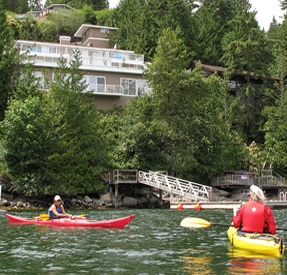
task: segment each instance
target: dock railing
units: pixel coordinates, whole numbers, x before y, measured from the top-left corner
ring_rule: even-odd
[[[229,186],[236,185],[249,186],[253,184],[260,186],[281,186],[286,185],[285,182],[285,178],[283,177],[277,176],[279,177],[271,176],[257,176],[239,175],[229,174],[231,175],[226,175],[217,177],[211,180],[211,186]]]
[[[183,201],[181,202],[187,201],[191,202],[192,201],[210,201],[212,192],[212,187],[207,186],[177,178],[154,172],[148,172],[139,171],[138,176],[138,181],[143,184],[157,188],[164,191],[168,192],[172,198],[176,197],[178,201]]]
[[[262,176],[260,177],[255,177],[255,184],[259,185],[260,186],[284,186],[286,185],[284,177],[266,176]]]

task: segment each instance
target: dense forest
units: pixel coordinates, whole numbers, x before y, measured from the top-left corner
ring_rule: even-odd
[[[52,194],[56,192],[68,194],[94,193],[104,189],[102,178],[104,172],[113,169],[167,170],[169,175],[206,184],[226,170],[250,170],[259,174],[265,161],[273,164],[274,172],[287,177],[287,106],[286,102],[287,52],[287,18],[280,24],[273,20],[268,30],[261,30],[248,0],[121,0],[117,8],[108,10],[108,1],[75,1],[46,1],[45,6],[55,3],[65,3],[77,9],[50,15],[47,21],[36,21],[31,17],[16,20],[15,14],[42,8],[39,1],[0,1],[0,122],[0,175],[11,180],[15,191],[27,194]],[[81,63],[81,56],[75,51],[74,60],[69,64],[61,61],[54,80],[46,93],[40,89],[40,80],[34,76],[31,65],[21,66],[24,57],[17,54],[14,40],[21,39],[57,42],[60,35],[73,35],[82,23],[119,27],[118,32],[109,40],[118,47],[145,55],[146,67],[144,74],[152,89],[152,94],[136,98],[126,106],[105,112],[96,110],[91,102],[89,94],[83,93],[85,87],[79,67]],[[216,74],[206,77],[202,69],[202,64],[206,64],[226,67],[226,71],[221,75]],[[239,76],[241,80],[235,94],[230,92],[230,82]],[[284,11],[287,7],[287,0],[281,0],[281,6]]]

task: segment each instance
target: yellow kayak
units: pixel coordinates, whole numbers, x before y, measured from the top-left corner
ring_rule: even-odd
[[[227,232],[228,237],[230,242],[234,247],[260,254],[268,255],[269,256],[282,258],[284,254],[285,248],[283,241],[280,237],[271,234],[263,233],[248,233],[239,231],[235,228],[231,226]]]

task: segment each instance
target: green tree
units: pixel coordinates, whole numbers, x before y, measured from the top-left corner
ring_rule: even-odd
[[[41,0],[28,0],[29,9],[34,11],[38,11],[42,10],[43,7],[41,3]]]
[[[223,54],[221,42],[226,32],[230,31],[230,27],[227,23],[235,16],[236,10],[236,1],[232,0],[202,0],[201,3],[200,8],[196,11],[192,17],[192,31],[191,35],[192,39],[191,48],[195,53],[195,59],[200,60],[204,63],[216,65],[224,65],[220,60]]]
[[[42,100],[45,94],[42,90],[43,88],[40,83],[47,82],[40,78],[35,76],[35,74],[33,66],[31,63],[27,63],[29,64],[22,65],[21,70],[17,73],[19,73],[19,75],[16,79],[16,88],[14,93],[13,96],[14,99],[23,100],[23,101],[29,97],[37,97]]]
[[[26,0],[5,0],[4,2],[3,0],[3,5],[4,9],[11,11],[15,13],[17,13],[21,14],[25,13],[30,10],[29,9],[28,1]]]
[[[36,97],[29,97],[24,100],[20,99],[16,99],[11,102],[7,111],[5,119],[2,125],[5,141],[5,159],[8,167],[9,175],[11,176],[14,190],[21,193],[30,194],[42,194],[49,174],[47,170],[47,165],[49,149],[49,139],[47,133],[48,122],[40,99]]]
[[[6,175],[8,175],[8,169],[7,164],[5,158],[5,154],[4,139],[2,135],[0,135],[0,174],[1,176]]]
[[[21,20],[20,23],[20,29],[19,34],[14,38],[18,39],[23,40],[42,41],[42,33],[38,23],[39,22],[35,20],[30,18],[26,18],[28,19]]]
[[[243,151],[240,138],[231,132],[230,121],[230,100],[227,92],[228,87],[222,80],[217,77],[210,77],[205,80],[201,68],[200,64],[193,71],[187,71],[186,68],[189,59],[186,53],[182,40],[177,38],[175,32],[168,28],[159,41],[155,56],[150,65],[148,65],[147,76],[153,88],[154,112],[155,121],[161,132],[161,140],[163,144],[163,150],[166,161],[169,174],[180,176],[198,181],[205,181],[221,172],[225,169],[242,165]],[[238,158],[233,159],[234,153]]]
[[[284,12],[287,8],[287,1],[285,0],[279,0],[282,10],[284,10]]]
[[[40,22],[39,25],[40,28],[42,33],[42,38],[44,41],[57,42],[59,41],[59,37],[62,35],[67,35],[73,37],[73,36],[77,30],[85,21],[84,15],[81,12],[72,10],[64,10],[57,13],[50,14],[49,19],[49,21],[45,22]]]
[[[118,125],[117,130],[111,135],[112,139],[111,138],[114,153],[111,156],[114,168],[139,169],[146,171],[151,170],[161,170],[166,169],[167,165],[166,161],[163,138],[164,137],[163,126],[161,122],[156,120],[154,114],[155,111],[153,98],[149,95],[144,97],[138,97],[127,105],[124,109],[119,121],[116,125]],[[119,116],[115,115],[113,121],[118,117]]]
[[[85,22],[86,23],[92,24],[95,25],[97,24],[97,18],[95,12],[91,6],[85,5],[82,10],[81,12],[84,14]]]
[[[282,54],[284,48],[284,44],[286,43],[284,36],[284,27],[286,26],[277,23],[277,22],[274,17],[273,20],[268,31],[266,35],[267,39],[271,41],[271,50],[273,55],[273,59],[272,62],[269,67],[269,71],[272,76],[276,77],[278,74],[278,59],[277,57]]]
[[[0,121],[4,119],[4,113],[7,108],[8,100],[13,90],[12,79],[13,81],[13,75],[17,65],[19,63],[19,59],[17,54],[17,50],[14,46],[14,40],[12,32],[7,22],[5,13],[2,4],[2,0],[0,0],[0,85],[1,89],[0,98]]]
[[[267,87],[263,85],[265,81],[269,81],[268,67],[272,61],[272,55],[270,49],[270,43],[266,38],[264,31],[261,31],[255,18],[256,12],[249,12],[250,6],[243,3],[243,10],[239,10],[239,12],[229,23],[232,30],[224,35],[223,46],[224,54],[221,60],[228,66],[228,70],[227,77],[237,78],[240,83],[240,88],[237,89],[237,107],[234,111],[234,125],[239,132],[245,139],[249,145],[253,140],[263,142],[259,130],[264,123],[264,117],[262,116],[263,104],[268,91]]]
[[[111,27],[115,26],[115,19],[114,12],[115,14],[115,9],[104,9],[96,11],[95,10],[95,14],[97,19],[97,23],[98,25],[107,26],[111,26]]]
[[[117,44],[118,48],[122,49],[133,50],[138,53],[145,54],[146,59],[149,60],[154,54],[157,42],[164,29],[170,27],[178,33],[185,42],[185,44],[191,43],[189,34],[191,13],[192,6],[184,0],[169,0],[165,1],[161,0],[153,0],[149,1],[141,0],[122,0],[115,10],[115,26],[119,28],[112,40],[113,44]]]
[[[286,84],[287,76],[287,57],[282,54],[278,56],[278,74],[279,80],[277,83],[276,87],[279,92],[277,96],[276,101],[274,106],[265,106],[265,112],[268,118],[264,128],[265,132],[265,145],[266,149],[270,155],[269,158],[269,162],[274,163],[273,168],[279,173],[283,176],[287,176],[287,142],[286,135],[287,125],[286,121],[287,115],[287,88]]]
[[[73,60],[68,67],[62,59],[59,69],[55,74],[54,83],[51,84],[49,92],[48,109],[48,114],[50,125],[50,133],[52,144],[49,157],[49,168],[54,176],[54,182],[49,185],[47,192],[54,193],[55,191],[68,194],[91,193],[104,189],[101,179],[101,172],[106,160],[106,152],[100,115],[94,107],[90,99],[83,93],[86,87],[83,81],[83,74],[78,70],[81,63],[79,52],[76,52]]]

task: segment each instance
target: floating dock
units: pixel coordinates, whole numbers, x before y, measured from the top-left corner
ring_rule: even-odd
[[[185,202],[181,203],[170,203],[170,209],[188,209],[215,210],[220,210],[218,209],[227,210],[231,210],[235,207],[239,208],[242,204],[246,203],[246,201],[220,201],[208,202],[202,201],[204,202],[195,202],[189,203]],[[270,201],[266,201],[265,204],[271,208],[274,209],[287,208],[287,201],[277,201],[274,200]]]

